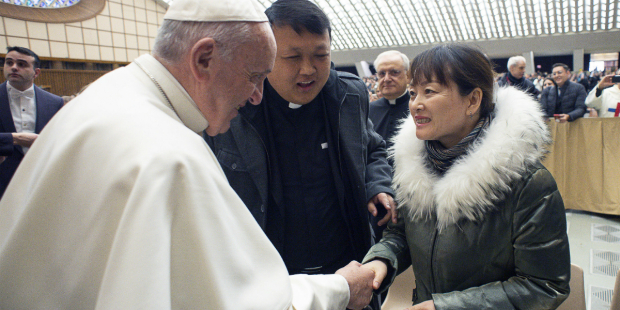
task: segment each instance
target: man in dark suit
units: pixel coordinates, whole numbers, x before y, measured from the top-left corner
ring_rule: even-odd
[[[374,130],[385,140],[387,148],[391,147],[392,143],[391,138],[396,134],[399,121],[410,115],[409,106],[410,95],[407,89],[408,83],[407,73],[409,69],[409,58],[404,54],[395,50],[380,53],[375,60],[374,65],[378,79],[378,90],[382,91],[383,97],[370,103],[369,110],[369,118],[372,122],[374,126]],[[376,217],[371,218],[371,222],[375,237],[375,242],[382,238],[382,233],[386,226],[385,221],[381,220],[386,213],[385,209],[379,208]],[[393,160],[389,158],[389,164],[393,167]]]
[[[26,48],[18,47],[7,47],[3,73],[6,80],[0,87],[0,154],[4,159],[0,158],[0,197],[2,196],[20,162],[42,129],[56,112],[64,105],[61,97],[49,93],[34,85],[34,80],[40,73],[40,60],[34,52]]]
[[[558,87],[549,87],[544,89],[541,96],[540,101],[542,107],[548,117],[558,116],[555,118],[560,122],[573,121],[582,117],[586,112],[585,100],[587,96],[585,89],[581,84],[569,81],[571,73],[568,66],[561,63],[553,64],[552,75]]]
[[[369,214],[377,208],[395,209],[391,184],[391,170],[387,161],[384,141],[373,129],[368,117],[368,92],[364,83],[359,77],[331,69],[331,26],[328,18],[316,5],[307,0],[278,0],[266,11],[277,43],[276,61],[264,84],[256,85],[265,92],[260,105],[247,105],[239,110],[239,116],[233,119],[229,131],[214,137],[205,137],[215,154],[231,185],[249,209],[281,255],[290,274],[331,274],[351,261],[362,259],[372,243]],[[396,220],[389,211],[384,220]],[[374,309],[380,309],[376,303]]]

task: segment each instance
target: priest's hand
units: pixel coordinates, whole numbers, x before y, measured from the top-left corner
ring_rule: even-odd
[[[404,310],[436,310],[433,300],[429,300],[424,302],[423,302],[412,307],[410,307]]]
[[[383,193],[379,193],[371,199],[368,203],[368,210],[373,216],[377,217],[377,205],[380,204],[386,209],[387,213],[377,224],[381,226],[387,223],[391,219],[393,223],[397,223],[397,213],[396,204],[393,199],[389,194]]]
[[[38,134],[32,133],[27,133],[21,132],[23,133],[12,133],[13,140],[13,144],[15,145],[19,145],[23,147],[30,147],[36,139],[38,136]]]
[[[360,263],[353,261],[346,266],[336,271],[336,274],[343,276],[346,280],[349,286],[350,298],[347,308],[355,310],[363,308],[370,303],[373,291],[372,283],[375,276],[374,272],[368,268],[364,268]]]

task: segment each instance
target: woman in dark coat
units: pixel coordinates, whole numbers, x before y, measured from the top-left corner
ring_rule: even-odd
[[[540,162],[551,139],[538,103],[524,92],[511,88],[494,88],[492,65],[481,51],[465,45],[439,45],[417,56],[411,64],[411,100],[409,106],[412,116],[403,123],[392,149],[395,162],[394,186],[399,204],[399,224],[390,224],[384,233],[383,239],[370,250],[363,262],[376,271],[375,288],[382,292],[392,282],[395,276],[412,265],[416,278],[412,309],[555,309],[569,295],[570,261],[564,206],[554,179]]]

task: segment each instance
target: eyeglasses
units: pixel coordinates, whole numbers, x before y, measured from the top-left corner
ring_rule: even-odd
[[[383,78],[388,74],[393,77],[398,77],[403,72],[400,70],[389,70],[387,71],[379,71],[378,70],[377,75],[379,78]]]

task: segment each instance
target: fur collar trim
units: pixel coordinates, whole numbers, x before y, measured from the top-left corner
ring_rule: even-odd
[[[413,219],[427,219],[436,213],[438,229],[441,229],[462,219],[480,220],[488,210],[495,208],[494,203],[502,199],[510,190],[511,182],[520,178],[528,166],[542,159],[546,153],[546,148],[551,141],[550,135],[538,102],[527,94],[512,87],[502,87],[497,90],[495,116],[490,125],[478,140],[473,143],[468,153],[456,161],[450,169],[442,176],[435,173],[426,163],[426,151],[424,141],[417,139],[415,123],[410,115],[400,126],[400,131],[394,138],[390,153],[394,160],[395,169],[393,181],[400,212]]]

